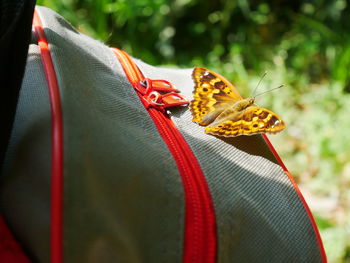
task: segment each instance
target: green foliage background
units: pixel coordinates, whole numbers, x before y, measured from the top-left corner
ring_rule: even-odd
[[[350,7],[346,0],[331,0],[297,1],[275,0],[270,1],[256,0],[210,0],[120,0],[116,1],[100,0],[37,0],[38,4],[52,8],[62,15],[79,30],[112,46],[116,46],[153,65],[164,65],[182,67],[205,66],[226,76],[237,85],[243,94],[248,96],[265,70],[269,73],[260,88],[261,92],[284,83],[286,87],[258,98],[258,104],[271,108],[285,119],[288,127],[284,133],[270,137],[292,174],[298,182],[316,218],[324,243],[329,262],[350,262],[350,70]]]

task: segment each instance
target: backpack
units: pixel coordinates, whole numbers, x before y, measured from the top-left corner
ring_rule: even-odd
[[[33,25],[33,37],[29,49],[25,74],[20,92],[14,123],[2,173],[0,202],[2,213],[9,227],[33,262],[208,262],[326,262],[326,257],[318,230],[312,215],[300,191],[266,135],[242,136],[227,138],[204,134],[203,128],[192,122],[191,113],[187,106],[193,95],[192,69],[178,69],[152,66],[130,56],[124,51],[109,47],[78,32],[62,17],[48,8],[36,7]]]

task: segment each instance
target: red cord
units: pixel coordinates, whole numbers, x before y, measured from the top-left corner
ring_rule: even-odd
[[[62,246],[63,240],[62,238],[63,198],[63,132],[62,115],[59,89],[57,79],[44,29],[37,10],[35,10],[33,22],[38,39],[38,43],[40,51],[44,70],[48,86],[51,109],[52,127],[51,134],[52,132],[52,157],[51,180],[51,215],[50,230],[51,234],[50,238],[51,258],[51,263],[61,263],[62,261],[63,250]]]
[[[298,186],[291,175],[280,157],[275,149],[266,135],[267,134],[262,134],[262,136],[265,141],[280,165],[285,172],[293,186],[299,197],[304,206],[305,209],[308,215],[314,230],[318,244],[320,249],[322,260],[322,262],[326,263],[327,259],[326,255],[322,241],[317,225],[310,209]]]

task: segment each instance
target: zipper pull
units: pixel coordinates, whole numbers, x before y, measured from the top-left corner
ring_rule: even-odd
[[[163,107],[166,108],[177,106],[184,106],[189,104],[189,102],[182,94],[173,92],[172,92],[161,95],[161,98],[163,105],[164,103]]]
[[[142,94],[149,94],[153,91],[173,92],[179,92],[179,91],[173,84],[168,81],[164,80],[153,80],[148,78],[144,78],[144,79],[138,82],[136,89]]]
[[[155,108],[165,113],[165,109],[170,107],[188,105],[189,101],[181,94],[178,93],[179,91],[173,84],[168,81],[164,80],[153,80],[146,78],[137,83],[136,89],[141,95],[141,97],[147,109],[151,107]]]
[[[157,91],[172,92],[180,92],[171,82],[164,80],[151,80],[152,82],[153,89]]]

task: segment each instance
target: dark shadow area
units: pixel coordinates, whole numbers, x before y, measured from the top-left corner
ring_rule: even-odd
[[[249,154],[253,155],[260,156],[267,159],[276,164],[279,164],[272,152],[261,135],[257,135],[247,136],[241,135],[243,136],[232,137],[228,137],[214,136],[219,139],[220,139],[226,143],[230,144],[236,148]]]

